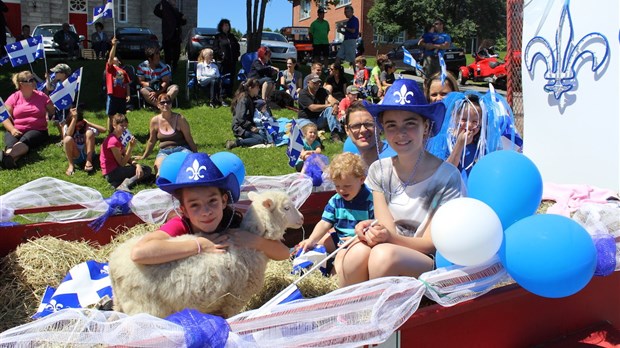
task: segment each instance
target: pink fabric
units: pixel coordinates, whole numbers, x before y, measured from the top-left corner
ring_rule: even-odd
[[[16,129],[23,133],[24,132],[30,130],[36,130],[43,131],[47,130],[47,113],[46,106],[52,102],[47,95],[39,91],[35,90],[29,99],[25,99],[20,91],[14,92],[4,103],[12,108],[13,123]]]
[[[104,140],[101,146],[100,163],[103,175],[110,173],[120,166],[115,159],[111,149],[115,147],[120,149],[121,153],[125,150],[119,138],[113,134],[109,134]]]
[[[552,200],[557,203],[547,209],[547,214],[556,214],[570,217],[570,214],[578,209],[585,203],[606,203],[609,198],[618,199],[617,193],[610,190],[600,188],[588,185],[565,185],[545,182],[543,186],[543,200]]]
[[[184,222],[182,218],[177,216],[173,218],[161,226],[160,229],[168,234],[172,237],[180,236],[185,234],[189,234],[190,232],[189,226]]]

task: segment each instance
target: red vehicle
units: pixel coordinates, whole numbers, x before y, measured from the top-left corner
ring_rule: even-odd
[[[495,54],[493,46],[490,48],[484,48],[478,51],[478,53],[471,53],[475,60],[474,62],[466,66],[462,66],[459,68],[458,79],[459,84],[465,85],[468,80],[475,82],[482,82],[493,83],[496,87],[504,89],[506,88],[507,73],[507,63],[499,59],[498,54]]]
[[[312,55],[313,47],[312,42],[309,35],[309,27],[285,27],[280,30],[280,33],[286,37],[289,42],[293,42],[297,51],[298,55],[297,59],[299,63],[306,63],[312,61]]]

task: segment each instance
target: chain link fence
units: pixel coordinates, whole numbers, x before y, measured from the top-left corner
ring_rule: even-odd
[[[507,54],[506,58],[508,78],[507,79],[507,99],[512,108],[514,114],[516,127],[523,137],[523,101],[521,67],[521,55],[523,22],[523,0],[507,0]]]

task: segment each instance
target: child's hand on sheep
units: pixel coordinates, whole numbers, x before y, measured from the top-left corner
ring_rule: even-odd
[[[288,247],[278,240],[267,239],[252,233],[238,229],[231,229],[229,234],[230,238],[230,243],[241,248],[249,248],[263,252],[267,257],[273,260],[284,260],[289,258],[289,251]]]
[[[203,237],[198,237],[197,240],[200,245],[202,252],[215,253],[225,253],[230,245],[230,240],[229,236],[225,235],[219,235],[213,239],[213,241]]]

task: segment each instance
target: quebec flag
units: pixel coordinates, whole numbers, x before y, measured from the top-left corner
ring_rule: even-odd
[[[287,155],[289,158],[289,166],[294,167],[304,147],[303,142],[302,132],[296,124],[295,120],[291,120],[291,133],[289,139],[289,143],[287,151]]]
[[[44,58],[44,46],[42,36],[36,36],[17,42],[5,45],[5,48],[8,56],[13,67],[15,67],[33,62],[37,59]]]
[[[112,0],[108,0],[104,6],[96,6],[93,10],[93,21],[86,24],[91,25],[93,24],[98,20],[102,18],[114,18],[113,12],[113,1]]]
[[[44,294],[38,309],[33,318],[40,318],[61,310],[67,308],[84,308],[97,303],[105,296],[112,298],[112,289],[109,274],[108,263],[100,263],[92,260],[88,260],[73,267],[61,282],[57,289],[48,286]]]
[[[415,68],[420,71],[423,71],[423,69],[415,59],[411,53],[403,46],[403,63],[407,64]]]
[[[268,117],[262,121],[264,127],[267,132],[270,142],[277,144],[279,140],[278,138],[279,132],[279,123],[272,118],[273,117]]]
[[[0,98],[0,123],[9,118],[10,116],[4,104],[4,102],[2,98]]]
[[[50,94],[50,98],[54,104],[59,110],[63,110],[69,108],[73,103],[75,99],[76,93],[78,93],[80,89],[81,81],[82,69],[84,68],[79,68],[70,76],[59,86]]]

